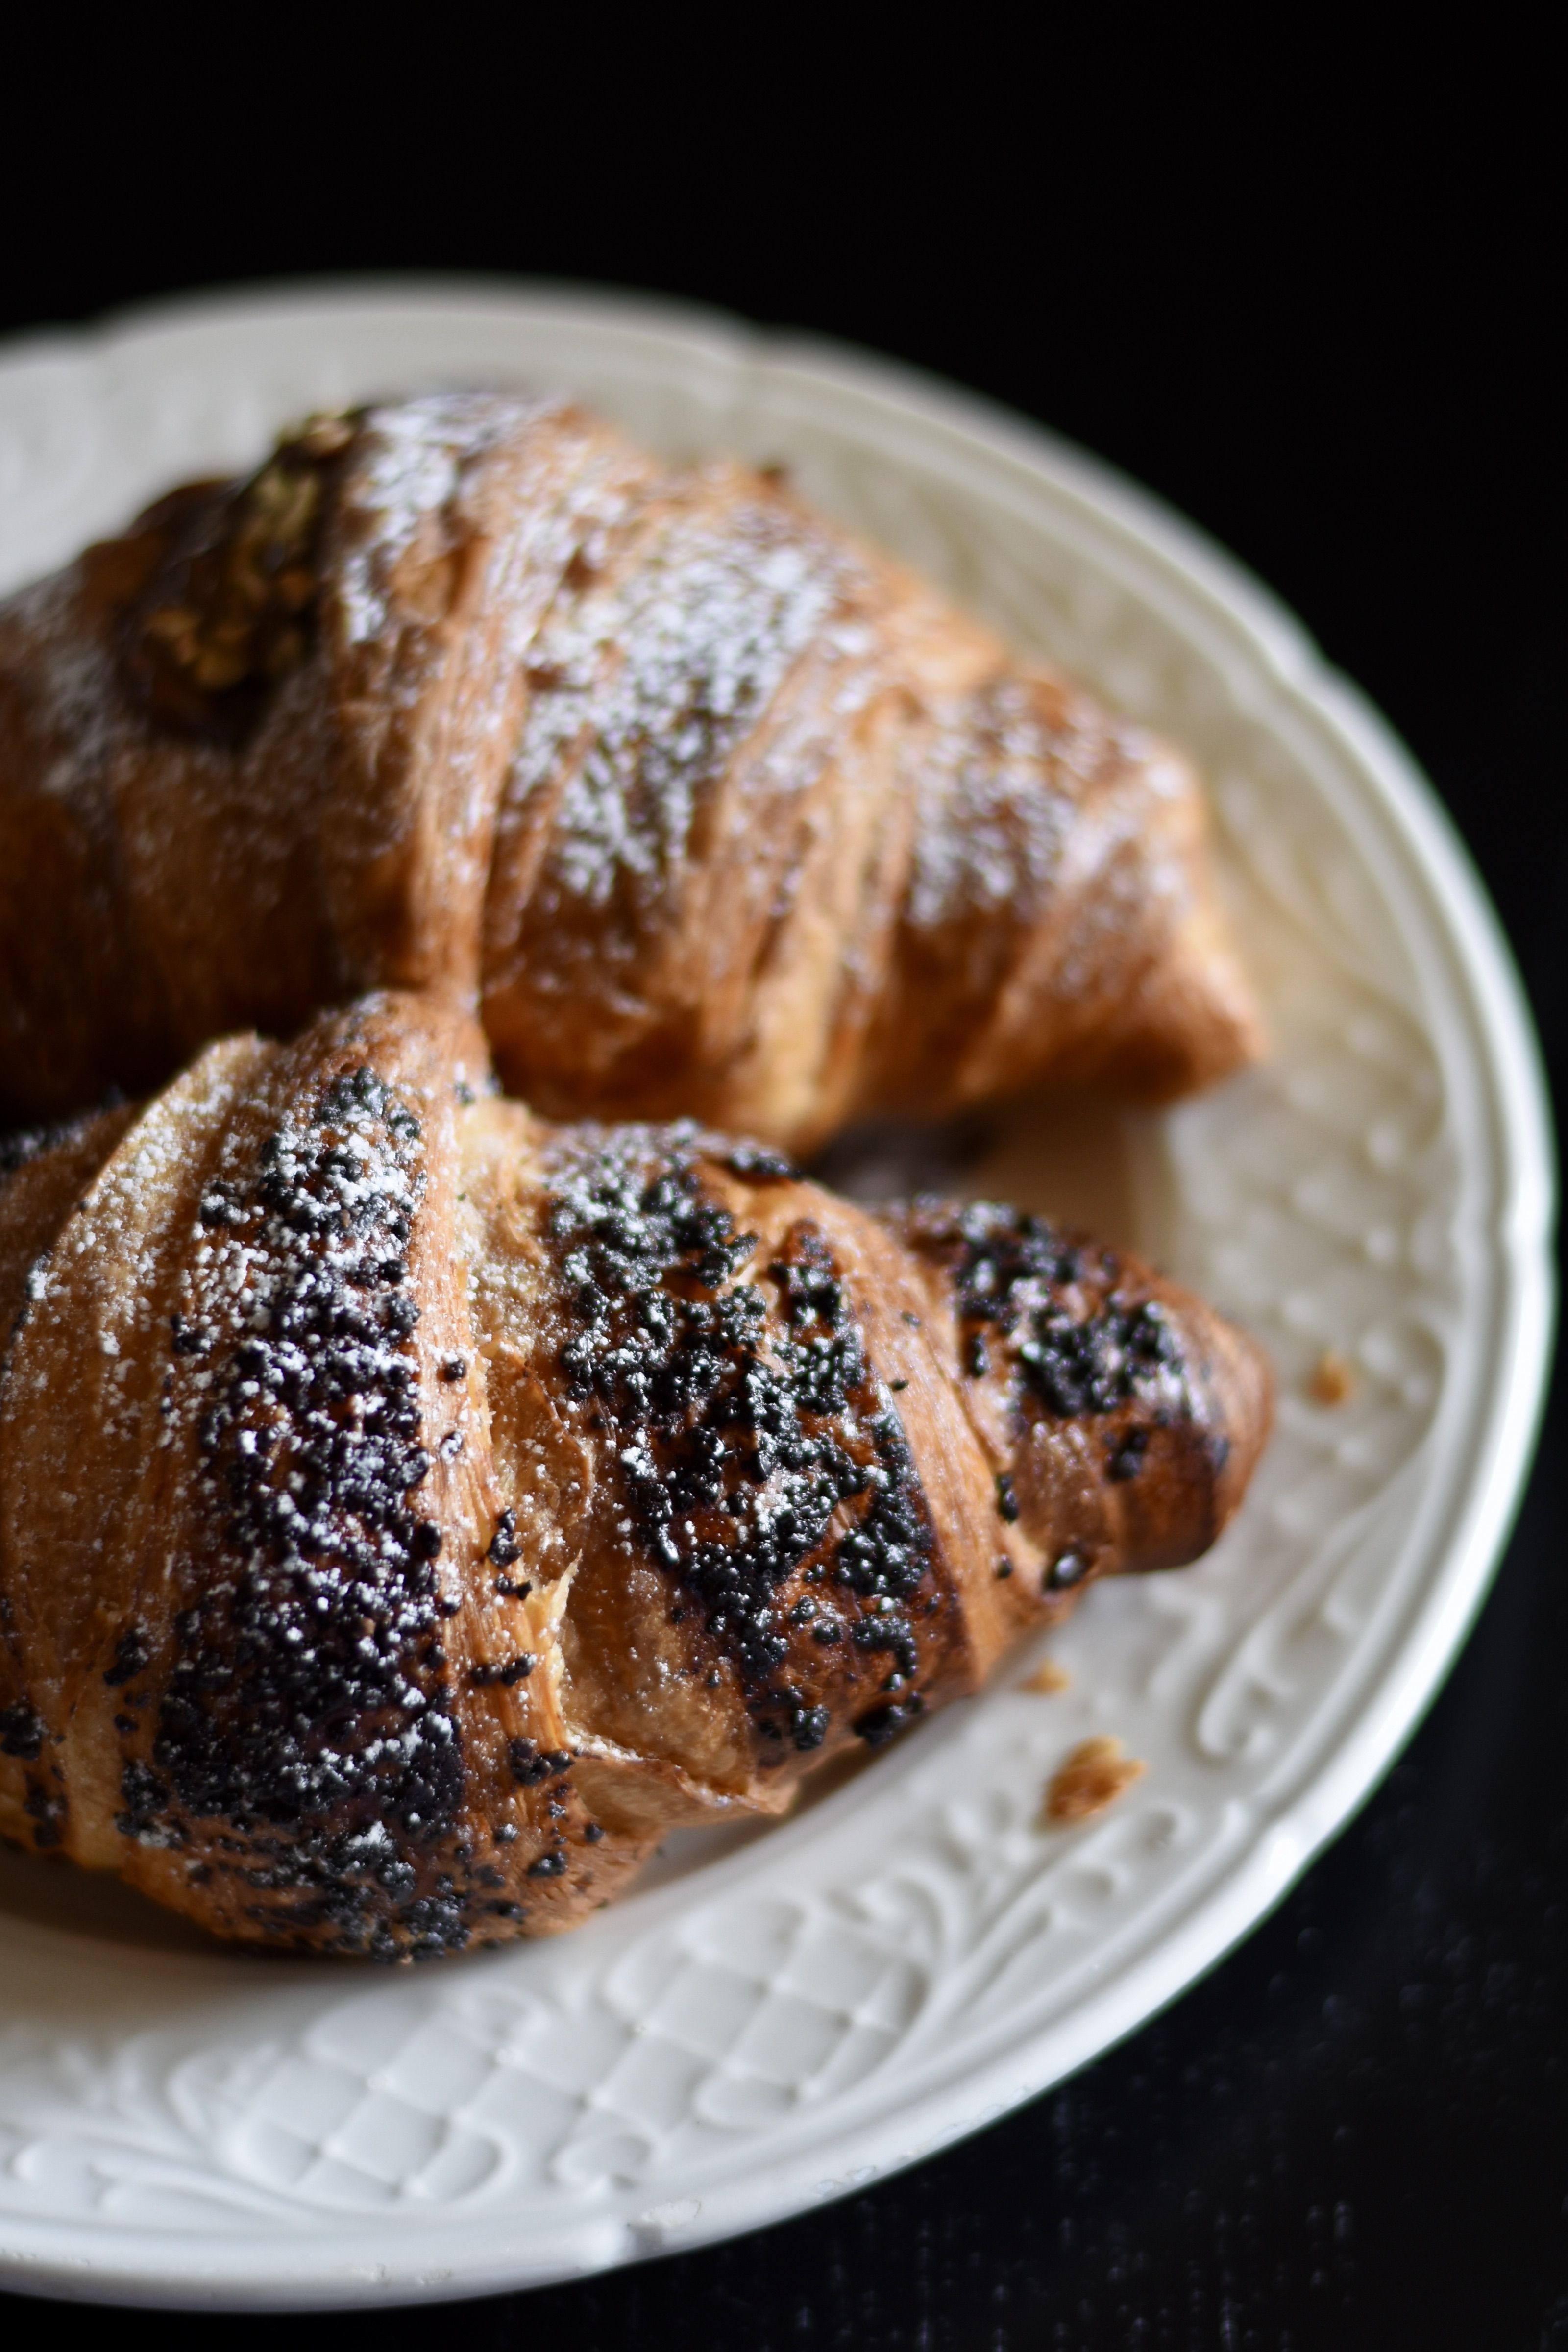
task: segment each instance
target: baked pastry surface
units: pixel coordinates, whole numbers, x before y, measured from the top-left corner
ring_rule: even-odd
[[[924,1202],[877,1217],[802,1181],[772,1151],[684,1126],[553,1127],[491,1092],[483,1038],[462,1006],[435,992],[374,995],[281,1047],[244,1034],[216,1042],[156,1098],[10,1145],[0,1188],[0,1830],[30,1846],[113,1871],[224,1936],[319,1950],[412,1958],[570,1926],[618,1890],[668,1827],[783,1811],[805,1773],[837,1753],[881,1745],[945,1698],[973,1689],[1015,1637],[1063,1612],[1095,1575],[1184,1562],[1214,1540],[1243,1493],[1269,1423],[1269,1377],[1259,1351],[1209,1308],[1132,1259],[1001,1207]]]
[[[1022,663],[918,581],[816,516],[776,480],[731,464],[671,468],[565,402],[454,392],[314,421],[247,480],[178,490],[66,571],[0,605],[0,1101],[17,1117],[50,1117],[162,1081],[206,1040],[246,1024],[280,1034],[367,987],[452,985],[477,1000],[505,1084],[553,1116],[697,1117],[805,1149],[858,1111],[941,1111],[1035,1081],[1092,1079],[1156,1097],[1205,1084],[1258,1051],[1259,1022],[1213,897],[1201,791],[1183,760],[1042,665]]]

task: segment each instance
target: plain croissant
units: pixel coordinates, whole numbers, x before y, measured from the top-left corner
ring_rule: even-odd
[[[247,1024],[281,1035],[367,987],[447,984],[476,993],[504,1084],[553,1116],[700,1117],[804,1149],[857,1112],[946,1109],[1040,1079],[1095,1079],[1158,1097],[1206,1083],[1258,1050],[1255,1004],[1224,936],[1208,872],[1203,797],[1183,760],[1045,667],[1024,666],[910,575],[829,527],[773,479],[730,464],[671,469],[568,404],[481,393],[434,395],[314,422],[247,481],[175,491],[117,539],[0,608],[0,1098],[18,1117],[50,1117],[160,1082],[209,1038]]]
[[[571,1925],[615,1893],[668,1827],[784,1809],[805,1771],[860,1742],[873,1748],[981,1677],[1018,1633],[1061,1612],[1092,1576],[1184,1562],[1210,1543],[1241,1497],[1269,1420],[1268,1373],[1257,1349],[1199,1302],[1132,1260],[1002,1207],[926,1202],[879,1218],[801,1181],[771,1150],[680,1127],[552,1127],[489,1091],[482,1038],[466,1014],[391,993],[321,1019],[291,1047],[240,1034],[215,1044],[157,1098],[12,1143],[0,1207],[0,1830],[110,1870],[225,1936],[331,1951],[415,1958]]]

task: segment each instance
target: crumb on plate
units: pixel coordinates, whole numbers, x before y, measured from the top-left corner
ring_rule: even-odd
[[[1309,1378],[1308,1390],[1314,1402],[1326,1407],[1338,1406],[1347,1402],[1354,1392],[1356,1382],[1354,1369],[1347,1358],[1335,1349],[1328,1348],[1321,1352]]]
[[[1047,1657],[1019,1683],[1018,1686],[1021,1691],[1047,1694],[1057,1693],[1068,1687],[1070,1679],[1063,1668],[1053,1659]]]
[[[1061,1826],[1087,1820],[1108,1807],[1145,1773],[1145,1764],[1126,1755],[1119,1739],[1103,1736],[1088,1738],[1074,1748],[1047,1785],[1043,1818],[1048,1825]]]

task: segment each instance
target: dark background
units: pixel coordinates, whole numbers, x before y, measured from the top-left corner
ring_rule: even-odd
[[[340,32],[239,13],[233,52],[202,62],[196,35],[60,18],[8,33],[10,143],[0,157],[0,331],[73,320],[173,289],[327,270],[491,270],[648,288],[878,348],[981,389],[1110,458],[1207,529],[1288,601],[1413,746],[1470,846],[1514,942],[1555,1081],[1563,1061],[1564,790],[1550,697],[1561,676],[1560,378],[1548,356],[1562,264],[1552,249],[1546,63],[1504,25],[1468,26],[1463,50],[1373,53],[1365,28],[1275,25],[1270,50],[1118,25],[1096,46],[975,14],[875,46],[845,24],[780,18],[755,48],[726,55],[721,21],[597,22],[573,41],[525,21],[506,37],[460,11],[405,25],[345,14]],[[485,2352],[541,2339],[576,2352],[1003,2347],[1489,2347],[1568,2345],[1568,1609],[1562,1586],[1561,1382],[1517,1530],[1479,1626],[1402,1764],[1275,1916],[1174,2009],[1074,2081],[973,2141],[857,2199],[752,2238],[574,2286],[465,2307],[283,2322],[299,2345],[404,2347],[448,2334]],[[49,2329],[61,2315],[0,2297],[0,2326]],[[174,2317],[142,2324],[180,2346],[213,2323]],[[237,2346],[275,2337],[278,2321],[222,2322]]]

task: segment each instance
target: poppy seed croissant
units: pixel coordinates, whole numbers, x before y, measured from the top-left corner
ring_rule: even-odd
[[[0,1171],[0,1830],[27,1845],[110,1869],[224,1937],[396,1959],[563,1928],[615,1894],[668,1827],[783,1810],[805,1772],[837,1753],[882,1743],[980,1678],[1018,1633],[1061,1612],[1095,1575],[1184,1562],[1210,1544],[1242,1495],[1269,1420],[1268,1368],[1241,1333],[1139,1262],[998,1206],[924,1202],[879,1217],[799,1179],[772,1150],[683,1126],[553,1127],[490,1091],[482,1035],[439,996],[384,993],[321,1019],[291,1046],[228,1036],[153,1100],[12,1142]]]

